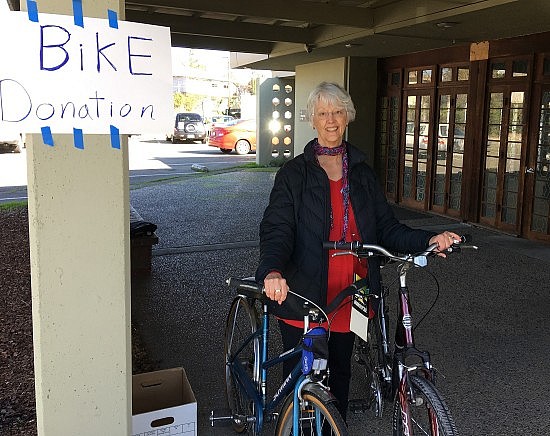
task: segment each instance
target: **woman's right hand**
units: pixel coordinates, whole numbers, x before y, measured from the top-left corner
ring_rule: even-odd
[[[272,300],[277,301],[280,305],[286,299],[288,292],[289,288],[285,280],[279,272],[273,271],[268,274],[264,279],[264,287],[266,296]]]

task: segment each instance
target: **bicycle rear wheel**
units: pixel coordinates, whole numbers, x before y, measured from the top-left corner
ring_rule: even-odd
[[[258,318],[257,311],[254,305],[254,300],[249,300],[243,297],[236,297],[232,303],[227,320],[225,334],[225,363],[226,395],[228,406],[233,416],[232,425],[236,432],[241,433],[248,429],[250,434],[255,434],[254,421],[248,422],[247,417],[254,418],[254,404],[246,395],[243,388],[239,387],[230,363],[236,360],[242,365],[250,379],[257,385],[259,378],[260,345],[258,336],[254,337],[239,351],[247,339],[258,330]]]
[[[443,398],[435,386],[430,381],[423,377],[414,375],[410,375],[410,381],[414,394],[414,402],[409,399],[410,421],[412,425],[414,435],[454,436],[459,434],[448,407]],[[399,401],[399,396],[397,393],[393,414],[393,436],[400,436],[405,434],[401,405]]]
[[[315,435],[320,436],[349,436],[346,424],[338,411],[334,402],[323,400],[316,392],[308,391],[306,386],[302,392],[302,403],[300,408],[301,414],[299,418],[299,430],[298,435],[303,436],[311,436]],[[291,393],[287,398],[281,410],[277,424],[275,436],[291,436],[293,429],[293,394]],[[316,432],[318,428],[322,429],[321,433]]]

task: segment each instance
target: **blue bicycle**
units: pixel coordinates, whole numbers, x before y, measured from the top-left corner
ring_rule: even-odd
[[[304,317],[305,329],[302,341],[292,349],[272,358],[268,358],[269,331],[269,317],[266,297],[262,294],[263,287],[252,280],[231,279],[227,281],[229,287],[237,289],[238,295],[232,302],[227,320],[225,335],[225,370],[227,402],[231,413],[230,417],[220,418],[212,417],[213,422],[218,419],[230,419],[235,432],[259,435],[265,422],[277,419],[275,435],[334,435],[345,436],[349,434],[346,425],[336,407],[336,400],[323,382],[327,375],[327,359],[328,355],[327,331],[319,325],[327,317],[323,310],[310,302]],[[282,383],[273,396],[268,397],[266,386],[268,370],[276,365],[302,354],[302,360]],[[320,323],[310,330],[310,323]],[[276,408],[282,403],[279,414]]]

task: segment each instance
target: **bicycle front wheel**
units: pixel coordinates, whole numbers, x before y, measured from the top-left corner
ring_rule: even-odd
[[[225,334],[225,366],[226,394],[228,406],[233,416],[232,423],[233,428],[236,432],[241,433],[248,429],[250,434],[255,434],[254,419],[248,419],[254,417],[254,406],[252,400],[247,397],[243,388],[239,386],[232,369],[233,362],[242,366],[245,370],[247,375],[256,385],[259,381],[260,344],[258,336],[251,337],[258,330],[258,316],[253,300],[249,301],[243,297],[236,297],[232,303],[227,320]]]
[[[410,413],[410,420],[414,435],[451,436],[459,435],[457,429],[448,407],[443,398],[433,383],[423,377],[414,375],[410,375],[410,382],[413,389],[414,399],[407,399]],[[399,394],[397,394],[394,406],[393,417],[393,436],[401,436],[407,434],[405,427],[403,414],[401,405],[399,399]]]
[[[327,436],[331,435],[338,436],[348,436],[349,434],[345,423],[337,409],[335,403],[324,400],[316,393],[309,391],[305,388],[302,392],[302,403],[300,407],[299,428],[297,435],[304,436],[322,435]],[[291,393],[288,397],[283,406],[280,413],[275,434],[277,436],[293,436],[293,394]],[[322,429],[320,433],[318,429]]]

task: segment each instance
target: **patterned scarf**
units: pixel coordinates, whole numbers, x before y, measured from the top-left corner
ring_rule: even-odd
[[[333,156],[341,154],[343,162],[342,165],[343,175],[342,173],[343,183],[341,192],[343,196],[344,218],[343,228],[341,240],[342,242],[346,240],[346,236],[349,225],[349,194],[348,171],[348,157],[346,147],[346,143],[342,142],[340,146],[332,148],[328,147],[322,147],[316,139],[313,146],[316,157],[320,155],[326,155]],[[331,209],[330,215],[331,227],[333,227],[333,220],[332,207]]]

